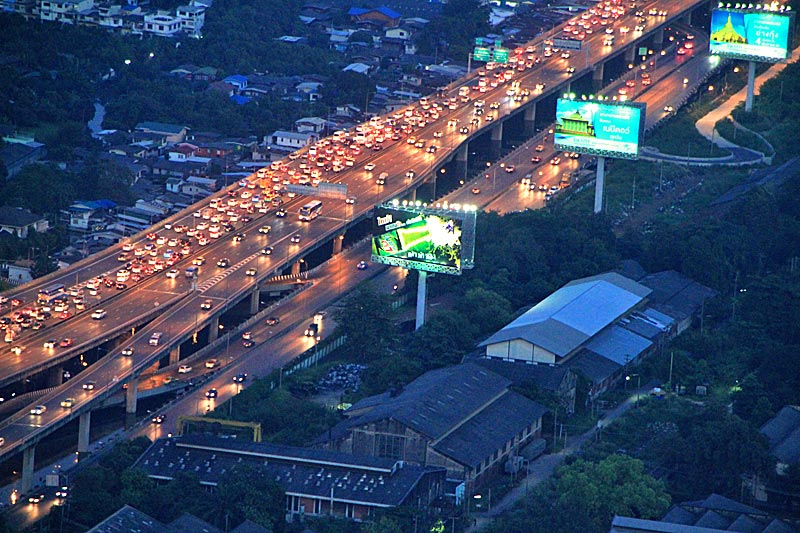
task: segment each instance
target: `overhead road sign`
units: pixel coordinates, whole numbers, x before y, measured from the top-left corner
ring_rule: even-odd
[[[576,50],[578,51],[582,49],[582,41],[577,39],[561,38],[554,38],[552,39],[554,47],[566,50]]]

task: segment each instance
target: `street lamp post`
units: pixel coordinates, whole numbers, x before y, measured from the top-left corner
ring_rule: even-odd
[[[626,375],[626,382],[630,380],[632,377],[636,377],[637,379],[636,400],[635,404],[637,408],[639,403],[640,387],[640,381],[641,377],[640,374],[636,373],[634,374]]]

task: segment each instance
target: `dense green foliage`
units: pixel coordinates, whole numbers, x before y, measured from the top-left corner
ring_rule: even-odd
[[[419,40],[419,47],[421,52],[441,58],[444,56],[452,58],[459,62],[466,61],[469,54],[472,50],[475,37],[482,36],[490,31],[489,18],[489,6],[477,0],[451,0],[445,5],[441,16],[431,21],[421,33]]]
[[[609,523],[615,514],[647,519],[660,517],[670,505],[670,498],[661,482],[644,472],[642,461],[619,455],[611,455],[597,463],[582,460],[578,460],[570,465],[560,467],[552,478],[533,489],[520,507],[503,516],[484,530],[488,533],[512,532],[541,533],[572,533],[576,531],[591,533],[608,531]]]

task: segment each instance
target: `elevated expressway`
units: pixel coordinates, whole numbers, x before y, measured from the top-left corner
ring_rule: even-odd
[[[612,49],[602,46],[602,33],[589,35],[573,61],[576,71],[570,76],[565,73],[565,61],[559,57],[545,58],[538,67],[517,73],[513,81],[532,92],[528,99],[518,103],[505,94],[510,81],[484,93],[471,92],[470,101],[442,114],[438,120],[413,133],[419,139],[439,146],[437,153],[423,153],[405,141],[389,142],[384,150],[362,155],[354,167],[329,177],[347,185],[347,195],[359,198],[355,204],[328,200],[323,216],[310,223],[299,222],[296,210],[308,200],[301,196],[286,203],[287,218],[275,218],[274,212],[253,215],[255,219],[203,247],[197,247],[176,266],[182,273],[174,280],[157,273],[125,291],[106,290],[87,305],[87,311],[36,332],[26,332],[14,344],[26,346],[20,355],[6,354],[6,363],[0,371],[0,388],[41,372],[49,372],[55,389],[36,401],[48,408],[40,415],[30,415],[28,406],[0,423],[0,435],[6,440],[0,458],[23,451],[22,492],[30,489],[36,443],[69,421],[79,417],[78,453],[88,450],[91,410],[126,385],[126,412],[135,413],[138,376],[169,353],[172,364],[180,358],[180,345],[205,327],[210,341],[216,337],[220,315],[248,297],[253,314],[258,308],[259,285],[291,266],[293,273],[299,272],[300,260],[318,247],[332,243],[336,254],[340,249],[344,232],[367,216],[375,202],[415,194],[416,189],[453,158],[465,160],[469,141],[489,131],[494,141],[501,141],[504,121],[521,113],[532,127],[538,102],[551,95],[567,92],[572,81],[589,73],[601,83],[606,62],[624,53],[632,59],[636,47],[654,34],[656,42],[666,26],[676,19],[687,20],[703,1],[646,2],[640,9],[658,7],[670,10],[667,17],[649,17],[645,32],[623,35]],[[33,302],[39,289],[54,283],[83,287],[93,277],[119,269],[118,246],[15,290],[9,295]],[[69,382],[61,384],[61,364],[87,350],[102,345],[109,353]],[[149,232],[175,236],[165,225],[196,225],[195,212],[208,204],[207,199],[131,238],[129,242],[141,246]],[[446,124],[453,119],[462,125],[470,123],[474,99],[500,103],[495,121],[481,123],[464,134]],[[201,254],[206,260],[196,281],[184,277],[182,270]],[[73,347],[49,349],[41,347],[46,339],[74,338]],[[456,96],[460,86],[473,83],[474,73],[448,87],[445,97]],[[90,309],[102,306],[108,313],[104,320],[89,319]],[[633,13],[629,13],[616,22],[616,26],[634,27]],[[154,331],[164,334],[158,346],[151,346],[148,341]],[[385,185],[377,185],[374,178],[380,171],[390,174]],[[77,400],[70,409],[60,408],[60,400],[69,397]],[[221,258],[229,258],[230,266],[221,269],[213,265]],[[267,236],[257,231],[264,224],[271,224],[272,230]],[[417,176],[405,180],[405,171],[413,165]],[[210,310],[201,310],[200,305],[205,299],[214,302]],[[122,347],[133,347],[133,356],[122,356]],[[248,234],[241,242],[234,242],[233,236],[239,232]],[[275,249],[271,256],[260,253],[267,244]],[[366,163],[376,164],[372,174],[362,170]],[[256,276],[245,275],[247,268],[256,268]],[[297,234],[301,239],[299,243],[289,242]],[[215,196],[227,199],[227,190]],[[92,391],[83,387],[93,381]],[[544,91],[534,89],[544,82]],[[299,165],[300,158],[289,165]],[[541,47],[542,40],[532,44]]]

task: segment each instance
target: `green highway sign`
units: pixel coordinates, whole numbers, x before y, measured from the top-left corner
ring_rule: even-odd
[[[487,62],[491,60],[491,53],[489,49],[484,47],[475,47],[473,53],[473,60]]]
[[[639,47],[638,51],[640,56],[646,56],[648,52],[648,48],[646,47]]]
[[[500,48],[499,49],[495,49],[494,53],[493,58],[495,62],[504,63],[508,63],[509,53],[509,49]]]

